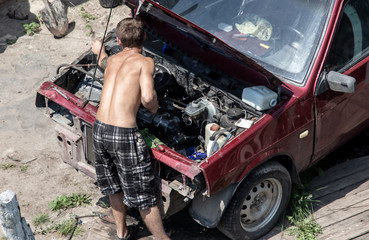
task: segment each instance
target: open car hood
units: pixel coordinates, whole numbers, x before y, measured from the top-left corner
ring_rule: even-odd
[[[268,87],[276,87],[284,84],[277,77],[253,60],[241,52],[227,44],[219,38],[187,19],[151,0],[145,0],[141,2],[133,0],[127,0],[126,5],[134,9],[139,16],[146,24],[151,32],[162,37],[167,44],[172,44],[183,51],[185,53],[202,62],[218,69],[237,79],[248,82],[253,85],[264,85]]]

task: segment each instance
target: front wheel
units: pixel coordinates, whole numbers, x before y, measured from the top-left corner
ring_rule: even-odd
[[[282,165],[275,161],[271,161],[258,167],[241,183],[226,210],[218,226],[219,230],[232,239],[249,240],[256,239],[266,234],[276,225],[286,208],[290,197],[291,187],[291,179],[288,171]]]

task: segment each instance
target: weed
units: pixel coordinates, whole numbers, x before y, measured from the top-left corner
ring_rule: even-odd
[[[40,24],[36,22],[32,22],[28,24],[23,24],[23,26],[24,30],[27,35],[31,36],[40,31],[41,30],[40,28]]]
[[[96,204],[101,207],[105,209],[108,209],[110,206],[104,202],[100,200],[96,203]]]
[[[38,13],[37,17],[37,21],[40,23],[44,23],[40,13]]]
[[[24,166],[20,166],[20,171],[23,172],[27,171],[28,167],[27,165],[22,165]]]
[[[15,165],[11,163],[6,163],[8,164],[2,164],[1,167],[3,170],[12,169],[10,168],[15,168],[16,166]]]
[[[69,196],[63,195],[58,197],[50,203],[49,207],[50,207],[52,211],[56,211],[65,209],[72,208],[83,205],[87,205],[91,204],[91,202],[90,195],[82,194],[75,194],[75,193]]]
[[[80,11],[81,15],[81,16],[85,21],[86,22],[90,22],[91,20],[95,20],[97,17],[96,16],[89,13],[83,8],[85,7],[81,7]]]
[[[11,45],[15,44],[17,40],[15,39],[6,39],[6,41],[7,45]]]
[[[74,230],[74,235],[79,235],[77,234],[81,233],[82,229],[80,226],[75,226],[76,222],[75,218],[71,215],[70,218],[59,223],[54,223],[52,220],[50,223],[49,220],[49,216],[45,214],[43,214],[34,220],[34,222],[35,226],[40,228],[36,231],[36,232],[43,235],[54,232],[56,232],[63,236],[67,236],[68,235]],[[40,226],[45,223],[49,222],[49,224],[45,226]],[[36,220],[38,224],[37,226],[36,224]]]
[[[70,217],[70,219],[66,220],[61,223],[56,225],[55,228],[56,231],[63,236],[67,236],[68,235],[72,232],[75,227],[76,221],[73,217]],[[74,235],[78,235],[81,231],[82,229],[78,226],[77,226],[74,232]]]
[[[40,234],[45,235],[45,234],[57,231],[57,225],[53,222],[52,221],[49,225],[42,227],[44,226],[40,226],[38,231],[36,228],[36,232]]]
[[[312,195],[307,193],[303,188],[294,187],[292,191],[291,198],[289,205],[289,211],[293,214],[287,217],[288,219],[293,225],[287,229],[290,235],[295,235],[297,238],[297,240],[313,240],[317,239],[317,235],[322,233],[321,227],[315,220],[312,215],[313,208],[313,204]]]
[[[40,225],[45,223],[49,221],[49,219],[50,219],[48,214],[41,214],[41,215],[35,218],[33,222],[33,223],[35,226],[36,227],[40,226]]]
[[[0,240],[6,240],[8,239],[4,236],[0,238],[2,239]]]
[[[88,36],[90,36],[94,34],[95,33],[93,29],[92,30],[92,26],[88,24],[88,25],[85,26],[85,28],[89,31],[85,34]]]

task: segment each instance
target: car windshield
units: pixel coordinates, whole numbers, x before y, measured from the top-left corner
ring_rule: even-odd
[[[320,40],[332,2],[331,0],[157,0],[156,2],[195,24],[223,41],[227,44],[251,58],[271,72],[284,78],[300,84],[303,82]]]

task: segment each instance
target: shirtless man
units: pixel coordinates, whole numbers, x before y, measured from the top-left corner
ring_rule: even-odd
[[[103,47],[98,65],[106,68],[104,74],[104,83],[101,96],[101,100],[93,130],[96,161],[95,165],[98,185],[102,194],[109,196],[111,206],[116,225],[116,239],[132,239],[132,228],[128,228],[126,224],[126,206],[138,209],[146,225],[156,239],[169,239],[164,230],[159,210],[156,203],[154,181],[154,177],[148,148],[145,143],[143,138],[137,129],[136,120],[136,114],[141,104],[153,114],[158,110],[158,103],[153,81],[154,65],[153,59],[141,55],[144,36],[143,23],[139,20],[127,18],[119,22],[116,28],[117,41],[124,48],[121,52],[109,58]],[[102,45],[101,41],[94,41],[91,45],[93,53],[98,54]]]

